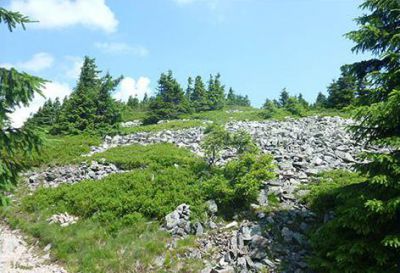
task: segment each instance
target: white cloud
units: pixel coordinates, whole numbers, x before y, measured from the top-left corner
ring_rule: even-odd
[[[68,56],[64,58],[67,60],[68,64],[69,65],[65,66],[65,74],[67,78],[74,79],[78,79],[80,75],[82,66],[83,64],[83,59],[80,57],[79,57]]]
[[[34,25],[40,28],[61,28],[76,25],[82,25],[89,28],[96,29],[100,29],[107,32],[115,32],[118,25],[118,20],[116,19],[114,14],[104,1],[106,0],[11,0],[10,9],[12,10],[19,11],[34,20],[38,20],[40,22]]]
[[[129,96],[133,96],[133,97],[137,96],[140,100],[143,99],[144,94],[146,93],[150,95],[151,94],[150,85],[150,79],[146,77],[139,77],[138,81],[130,77],[125,77],[121,82],[118,90],[113,95],[115,99],[120,100],[125,102],[128,100]]]
[[[28,61],[23,63],[17,64],[18,67],[31,71],[37,72],[52,67],[53,63],[54,63],[54,59],[50,54],[46,53],[36,53],[32,58],[32,59]]]
[[[149,52],[148,49],[140,45],[129,45],[125,43],[120,43],[114,42],[110,43],[106,42],[103,43],[98,42],[94,43],[95,47],[99,49],[105,53],[112,54],[130,54],[138,56],[143,57],[147,56]]]
[[[30,60],[23,62],[19,62],[14,64],[8,63],[0,64],[1,67],[10,68],[12,67],[27,71],[38,72],[49,68],[53,66],[54,62],[54,59],[52,55],[44,52],[42,52],[34,55],[33,56]]]
[[[46,82],[42,90],[43,94],[45,98],[37,94],[36,94],[34,98],[31,102],[28,107],[22,107],[17,109],[12,113],[10,115],[11,121],[13,127],[21,127],[26,120],[32,114],[38,111],[38,110],[44,103],[48,99],[53,99],[57,98],[63,99],[64,97],[69,95],[72,91],[68,84],[64,83],[54,82]]]

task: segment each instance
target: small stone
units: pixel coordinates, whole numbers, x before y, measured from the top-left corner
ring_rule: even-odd
[[[236,221],[234,221],[230,223],[223,227],[223,229],[227,229],[236,228],[238,227],[238,222]]]

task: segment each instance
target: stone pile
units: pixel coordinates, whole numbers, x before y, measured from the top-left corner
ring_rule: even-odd
[[[37,189],[39,186],[50,187],[56,187],[62,184],[73,184],[85,179],[93,179],[98,180],[104,178],[104,177],[113,173],[119,173],[124,171],[118,169],[114,164],[104,163],[106,162],[100,163],[93,160],[90,164],[86,163],[83,163],[77,166],[73,165],[61,167],[53,167],[41,172],[27,174],[28,186],[33,190]]]
[[[168,232],[172,234],[172,235],[183,236],[190,234],[192,230],[191,226],[190,217],[190,206],[186,204],[181,204],[173,211],[167,215],[165,217],[165,228]]]
[[[262,235],[261,227],[257,224],[244,221],[238,229],[232,229],[237,225],[236,221],[233,225],[232,223],[214,233],[210,233],[203,237],[198,239],[199,250],[202,256],[210,255],[208,254],[213,252],[212,260],[216,262],[208,266],[201,272],[206,273],[214,272],[216,273],[229,272],[258,272],[267,268],[274,268],[277,266],[268,257],[268,247],[271,242]]]
[[[78,217],[71,215],[66,212],[65,213],[55,214],[48,218],[47,221],[50,224],[58,224],[62,227],[66,227],[70,225],[75,224],[79,219]]]
[[[135,127],[142,125],[142,121],[138,120],[131,120],[133,121],[123,122],[119,125],[122,125],[120,126],[124,128]]]
[[[193,128],[181,130],[174,131],[170,130],[165,130],[157,132],[143,132],[126,135],[106,136],[102,145],[98,147],[92,147],[90,153],[86,154],[86,156],[90,156],[97,153],[103,152],[111,148],[120,146],[136,144],[145,145],[160,143],[170,143],[175,144],[179,147],[186,148],[198,154],[201,154],[200,144],[203,134],[204,128],[200,127],[198,128]]]

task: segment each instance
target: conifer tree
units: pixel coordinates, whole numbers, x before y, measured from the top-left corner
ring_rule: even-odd
[[[154,100],[150,103],[149,108],[149,115],[145,118],[144,123],[148,124],[155,123],[162,119],[176,119],[181,114],[189,112],[189,106],[187,98],[186,99],[185,94],[180,85],[174,77],[172,71],[168,71],[166,74],[162,73],[158,82],[158,92]]]
[[[54,101],[54,102],[50,99],[45,102],[43,106],[40,107],[36,113],[25,122],[25,126],[30,126],[31,128],[36,127],[48,127],[53,126],[56,121],[61,109],[61,103],[57,97]]]
[[[319,92],[316,99],[314,106],[316,108],[326,108],[327,106],[327,97],[321,92]]]
[[[331,83],[328,87],[328,93],[329,95],[327,99],[327,103],[330,108],[334,108],[341,109],[354,103],[355,101],[355,96],[358,88],[357,85],[357,81],[354,75],[349,70],[350,66],[346,65],[341,67],[341,76],[336,80]]]
[[[197,112],[201,111],[205,111],[209,109],[209,107],[207,99],[207,91],[201,77],[198,75],[195,79],[194,88],[190,98],[192,108]]]
[[[281,107],[285,107],[287,104],[290,96],[289,95],[289,94],[285,87],[281,92],[280,95],[279,100],[279,104]]]
[[[235,94],[234,90],[230,87],[228,93],[226,100],[226,104],[228,105],[241,106],[250,106],[250,101],[247,95],[245,96]]]
[[[189,76],[187,82],[187,86],[186,90],[185,95],[188,100],[190,100],[193,92],[193,79],[190,77]]]
[[[224,107],[225,99],[225,94],[224,87],[220,81],[221,75],[218,73],[214,78],[211,74],[209,79],[208,88],[208,97],[209,109],[212,110],[218,110],[223,108]]]
[[[133,97],[134,96],[129,96],[127,103],[127,106],[131,108],[132,109],[138,109],[139,107],[140,102],[137,96]]]
[[[64,102],[58,119],[56,124],[51,131],[54,134],[76,134],[85,131],[96,131],[99,129],[105,130],[105,128],[115,128],[119,119],[119,114],[115,102],[111,97],[110,93],[115,89],[121,78],[115,80],[108,74],[102,78],[98,77],[100,72],[97,67],[93,58],[85,57],[80,76],[77,86],[69,98]]]
[[[12,128],[8,114],[12,113],[18,106],[28,106],[35,94],[41,94],[40,90],[45,82],[43,79],[24,73],[19,72],[13,68],[10,69],[0,68],[0,205],[4,205],[7,199],[4,197],[4,193],[9,192],[17,182],[18,173],[25,169],[26,167],[21,158],[31,156],[32,152],[39,149],[40,145],[40,140],[30,128]],[[29,18],[18,12],[12,12],[0,7],[0,23],[6,23],[10,32],[20,24],[25,30],[25,24],[32,22]]]
[[[115,100],[111,97],[111,93],[116,89],[123,77],[118,78],[114,80],[108,72],[101,80],[99,90],[97,94],[97,98],[95,98],[96,106],[95,118],[93,122],[96,126],[96,130],[100,130],[106,132],[111,129],[116,128],[116,126],[121,120],[121,115]]]
[[[336,217],[318,229],[313,238],[313,245],[316,254],[313,259],[315,268],[320,272],[399,272],[400,266],[400,114],[400,2],[395,0],[367,0],[360,6],[369,13],[356,19],[359,29],[348,33],[347,37],[354,41],[356,45],[353,50],[357,52],[368,52],[374,55],[372,59],[353,64],[352,69],[368,83],[366,87],[366,95],[371,104],[361,107],[355,117],[358,121],[358,125],[354,127],[355,136],[360,140],[365,140],[370,143],[389,145],[391,149],[386,153],[369,153],[368,158],[368,163],[359,165],[358,169],[366,179],[365,182],[349,186],[337,191],[331,198],[334,202],[333,210]]]

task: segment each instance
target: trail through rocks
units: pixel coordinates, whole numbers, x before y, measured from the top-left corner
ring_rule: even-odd
[[[29,245],[18,231],[12,230],[8,227],[0,223],[0,272],[3,273],[68,273],[62,267],[50,262],[48,251],[44,254],[38,254],[40,249]]]

